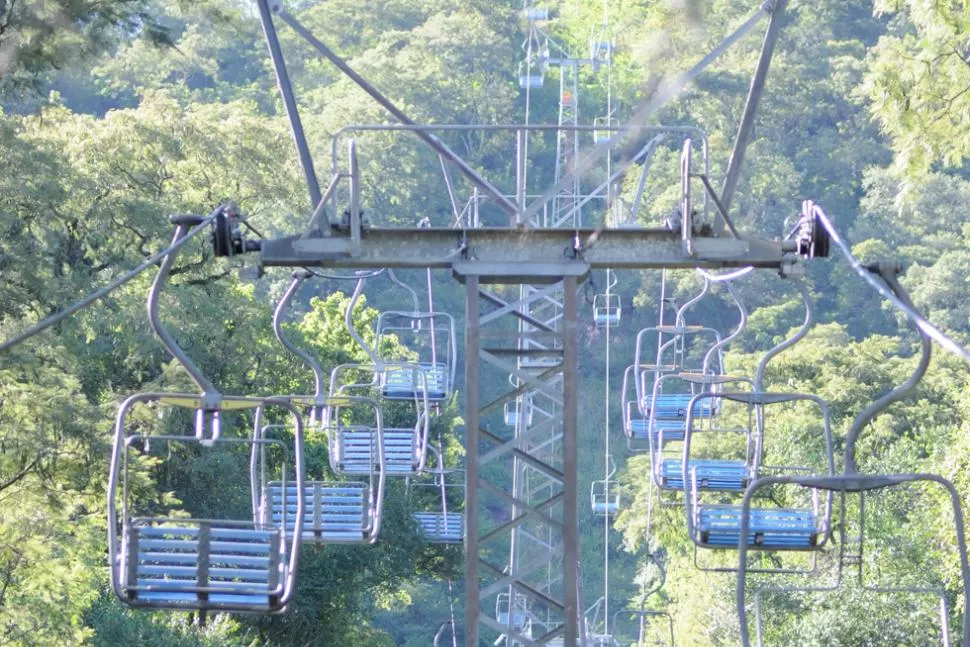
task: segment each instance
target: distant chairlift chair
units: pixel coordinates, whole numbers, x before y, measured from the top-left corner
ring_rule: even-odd
[[[534,417],[534,410],[532,404],[532,399],[528,393],[513,400],[508,400],[504,406],[504,421],[506,426],[515,427],[521,421],[524,427],[528,427],[532,425]]]
[[[412,484],[416,489],[425,491],[434,490],[434,495],[438,502],[437,508],[432,510],[425,509],[413,512],[413,517],[419,525],[428,541],[432,543],[453,544],[464,542],[464,515],[460,508],[459,501],[464,501],[464,469],[443,469],[443,458],[433,446],[429,448],[435,456],[435,468],[426,470],[425,477],[432,476],[430,483],[418,480]]]
[[[381,366],[358,364],[347,364],[335,367],[331,373],[329,397],[338,402],[345,396],[365,397],[380,402],[380,394],[386,383],[384,376],[389,371],[395,374],[407,375],[407,381],[422,384],[420,388],[411,391],[409,401],[404,398],[382,403],[382,418],[388,418],[392,403],[396,419],[405,418],[410,425],[384,425],[380,432],[383,444],[383,471],[392,476],[415,476],[423,471],[426,457],[430,410],[427,389],[423,386],[426,374],[422,368],[412,364],[385,364]],[[373,419],[360,419],[352,424],[340,419],[341,407],[333,408],[326,423],[330,452],[331,466],[335,473],[345,475],[368,475],[373,470],[375,452],[373,447],[378,435]]]
[[[527,61],[522,61],[519,63],[518,74],[519,87],[524,88],[535,89],[543,86],[545,77],[543,65],[537,64],[531,64]]]
[[[330,398],[324,413],[324,431],[330,435],[345,420],[353,408],[355,415],[371,418],[366,424],[379,441],[370,444],[368,459],[370,464],[366,480],[306,480],[303,489],[303,497],[305,501],[301,540],[306,543],[323,544],[335,543],[370,544],[377,540],[382,522],[385,484],[387,472],[384,466],[383,435],[380,406],[374,401],[364,398]],[[294,533],[296,521],[296,503],[301,493],[295,484],[268,480],[264,478],[266,459],[263,452],[257,452],[255,443],[251,461],[252,482],[259,483],[259,504],[254,510],[255,518],[263,525],[279,525]],[[263,439],[269,431],[278,425],[256,425],[256,439]]]
[[[596,117],[593,124],[594,129],[592,135],[594,144],[599,145],[610,141],[614,133],[615,122],[612,117]]]
[[[602,294],[594,295],[593,312],[594,322],[598,327],[615,326],[619,324],[621,319],[621,304],[619,295],[611,293],[607,294]]]
[[[619,512],[621,500],[619,484],[613,478],[616,471],[616,466],[611,456],[609,462],[611,469],[605,479],[591,482],[591,507],[594,514],[601,516],[613,517]]]
[[[757,469],[758,457],[756,453],[758,445],[755,436],[753,407],[748,406],[746,424],[732,429],[722,425],[717,428],[705,428],[699,425],[694,425],[685,433],[693,438],[702,432],[723,434],[742,435],[744,442],[743,459],[708,458],[691,458],[685,471],[682,454],[674,457],[665,454],[662,447],[657,448],[656,460],[652,461],[655,484],[662,490],[684,491],[685,485],[684,474],[696,479],[697,490],[742,493],[747,487]],[[715,393],[704,393],[697,396],[698,401],[717,400]],[[718,404],[700,409],[721,409],[723,405]]]
[[[516,593],[515,598],[515,604],[510,604],[510,594],[506,592],[496,595],[496,621],[501,625],[508,627],[512,630],[528,637],[532,636],[533,617],[528,608],[528,599],[524,594]]]
[[[380,314],[376,326],[376,350],[379,362],[386,362],[390,364],[382,376],[382,397],[389,399],[412,399],[425,396],[432,402],[439,402],[450,398],[454,388],[456,365],[456,335],[454,318],[450,314],[437,312],[417,312],[387,311]],[[384,339],[393,338],[418,355],[417,362],[405,364],[398,360],[381,355]],[[412,366],[418,366],[425,375],[412,371]]]

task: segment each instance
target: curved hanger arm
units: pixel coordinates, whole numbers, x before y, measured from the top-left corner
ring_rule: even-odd
[[[165,257],[148,293],[147,306],[151,327],[162,343],[171,354],[185,369],[202,392],[204,409],[216,409],[221,399],[221,395],[213,384],[201,371],[178,344],[161,320],[158,311],[158,302],[161,291],[167,284],[171,269],[179,252],[175,251]],[[191,227],[200,223],[201,219],[195,216],[175,216],[170,219],[176,226],[172,244],[178,243],[188,232]]]
[[[657,567],[659,574],[657,581],[653,587],[643,592],[641,596],[641,610],[645,610],[647,599],[661,590],[665,584],[666,580],[666,571],[660,560],[652,552],[647,555],[648,560],[654,564]]]
[[[720,341],[713,345],[705,355],[702,367],[703,373],[706,374],[712,358],[719,357],[722,349],[739,335],[740,335],[747,323],[748,314],[745,305],[730,281],[724,284],[734,300],[739,311],[740,320],[736,329],[729,335]]]
[[[400,287],[404,288],[406,291],[410,293],[412,304],[412,312],[416,313],[420,311],[419,304],[419,300],[415,290],[399,279],[397,277],[393,269],[388,268],[388,275],[393,282]]]
[[[814,305],[808,288],[801,280],[796,283],[800,292],[805,308],[805,318],[802,325],[796,333],[789,338],[783,341],[768,351],[758,364],[753,387],[755,392],[763,391],[763,380],[767,365],[770,360],[805,337],[814,322]]]
[[[925,374],[931,358],[932,343],[927,333],[920,326],[915,326],[920,337],[921,347],[920,359],[914,371],[907,380],[872,403],[857,416],[847,434],[845,448],[845,474],[857,473],[855,447],[862,430],[876,415],[884,410],[891,404],[909,396]],[[879,274],[897,297],[910,308],[914,308],[909,296],[897,279],[897,268],[890,268],[880,265],[870,269]]]
[[[616,286],[618,282],[618,279],[615,271],[611,271],[610,269],[607,269],[606,274],[607,275],[606,282],[606,291],[608,295]]]
[[[293,279],[274,311],[273,326],[276,337],[285,348],[302,359],[311,369],[314,373],[315,385],[313,394],[315,403],[322,405],[324,396],[324,372],[317,359],[305,350],[296,346],[286,337],[282,328],[282,323],[287,307],[305,280],[311,276],[311,272],[303,271],[293,273]]]
[[[380,365],[380,361],[374,349],[367,345],[357,331],[353,323],[353,312],[362,293],[364,284],[366,280],[366,276],[361,276],[358,280],[345,314],[345,324],[351,337],[356,341],[369,357],[375,366]]]
[[[611,454],[607,455],[607,460],[609,467],[605,479],[607,481],[613,478],[617,471],[617,467],[615,462]]]
[[[678,309],[675,320],[675,326],[684,326],[684,317],[687,311],[707,294],[710,288],[710,280],[705,277],[701,291],[696,295],[685,303]]]

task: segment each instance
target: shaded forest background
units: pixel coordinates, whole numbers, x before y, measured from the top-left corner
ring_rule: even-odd
[[[0,0],[0,338],[6,339],[119,275],[168,244],[170,213],[207,213],[224,198],[236,201],[266,235],[296,232],[306,220],[308,201],[252,3],[234,0],[193,3]],[[135,391],[190,388],[189,380],[155,341],[144,314],[147,274],[80,314],[0,358],[0,644],[15,646],[427,645],[449,612],[446,580],[461,580],[461,552],[425,544],[407,513],[416,504],[402,482],[389,488],[384,532],[396,539],[369,547],[330,547],[305,557],[298,599],[289,614],[272,618],[216,616],[203,625],[184,614],[128,612],[108,593],[105,496],[112,418],[118,402]],[[957,340],[970,341],[970,166],[970,5],[966,0],[792,1],[732,212],[743,232],[778,237],[805,198],[819,201],[865,260],[900,259],[916,305]],[[516,79],[525,27],[515,2],[428,0],[331,0],[290,7],[325,41],[419,122],[472,124],[521,122],[525,101]],[[618,273],[625,317],[612,336],[610,411],[605,410],[603,332],[589,324],[582,362],[582,494],[602,472],[604,419],[608,419],[624,486],[624,511],[608,533],[588,511],[583,517],[583,598],[603,596],[603,554],[607,536],[612,566],[608,596],[616,607],[636,599],[652,576],[643,557],[649,551],[663,553],[671,576],[657,605],[673,613],[678,645],[738,645],[732,577],[696,571],[680,508],[658,510],[647,537],[647,463],[621,451],[618,383],[639,329],[656,322],[660,273]],[[305,393],[312,376],[272,338],[271,312],[290,275],[276,270],[254,284],[236,271],[253,261],[214,259],[203,242],[193,242],[183,254],[163,303],[166,320],[209,377],[228,394]],[[832,406],[834,433],[841,440],[855,414],[911,371],[916,337],[842,262],[812,262],[808,273],[820,320],[809,338],[771,366],[768,386],[818,393]],[[753,2],[608,0],[610,27],[617,41],[611,93],[621,123],[667,74],[688,68],[755,9]],[[963,364],[939,353],[916,396],[877,419],[859,450],[865,470],[939,472],[970,494],[970,379]],[[886,502],[871,534],[883,581],[930,583],[948,591],[954,617],[962,612],[949,521],[936,494]],[[898,613],[856,588],[810,606],[783,601],[773,633],[777,645],[935,644],[921,628],[926,612]],[[448,194],[427,187],[438,162],[411,143],[371,137],[364,155],[369,219],[381,224],[450,223]],[[752,34],[651,121],[699,127],[710,139],[713,178],[723,173],[760,42]],[[281,30],[321,178],[329,173],[330,137],[348,123],[388,123],[388,117],[346,79]],[[750,371],[760,354],[801,321],[801,307],[791,286],[764,272],[739,281],[751,321],[727,357],[731,370]],[[343,327],[346,285],[322,281],[303,291],[291,325],[326,367],[362,357]],[[659,149],[648,200],[635,219],[657,226],[677,203],[677,145]],[[604,16],[601,1],[568,1],[548,28],[567,48],[582,52]],[[508,152],[493,139],[468,137],[458,151],[497,177],[510,177]],[[690,320],[727,331],[738,322],[736,312],[720,291],[696,307]],[[579,110],[583,124],[605,114],[605,77],[583,71]],[[372,326],[378,310],[406,305],[407,296],[385,281],[370,287],[358,323]],[[212,487],[203,465],[186,465],[175,495],[188,510]],[[556,122],[558,87],[553,76],[532,97],[532,121]],[[436,307],[461,314],[461,292],[444,273],[436,277]],[[551,176],[552,150],[538,142],[535,152],[536,186]],[[697,278],[686,272],[670,276],[679,299],[697,291]],[[778,460],[794,460],[798,444],[781,442]],[[442,422],[455,434],[457,403]],[[632,172],[622,185],[625,198],[636,189]]]

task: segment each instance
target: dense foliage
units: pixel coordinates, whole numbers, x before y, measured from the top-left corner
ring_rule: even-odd
[[[168,244],[170,213],[207,213],[223,199],[234,199],[266,235],[296,232],[306,221],[309,203],[252,5],[234,0],[187,3],[0,1],[0,338],[6,339],[124,272]],[[188,378],[155,341],[143,311],[150,273],[0,359],[0,645],[22,646],[425,645],[449,613],[448,580],[460,580],[460,551],[424,544],[408,513],[415,497],[402,481],[389,488],[384,529],[391,542],[307,552],[297,599],[288,615],[264,618],[130,612],[113,599],[107,587],[105,497],[113,414],[118,402],[135,391],[190,388]],[[732,212],[743,232],[776,237],[804,197],[822,204],[864,259],[898,259],[908,267],[904,280],[919,308],[958,340],[970,341],[970,253],[967,249],[970,139],[970,3],[792,0]],[[604,333],[588,321],[582,358],[581,494],[602,474],[604,419],[624,481],[624,510],[612,530],[583,512],[583,599],[603,596],[603,546],[611,556],[609,599],[617,610],[648,586],[647,551],[663,555],[670,575],[658,603],[674,615],[678,645],[738,645],[733,576],[696,571],[681,508],[651,508],[647,461],[622,451],[618,386],[638,329],[656,323],[660,273],[619,273],[624,320],[612,333],[610,362],[604,361]],[[526,104],[515,77],[524,33],[517,1],[329,0],[290,7],[324,40],[417,120],[435,123],[516,123]],[[206,374],[227,394],[305,393],[313,385],[307,369],[272,338],[271,311],[290,277],[282,270],[250,283],[237,270],[248,261],[214,259],[201,238],[183,250],[163,302],[165,319]],[[809,338],[769,365],[768,386],[817,393],[830,404],[837,456],[852,417],[912,370],[915,337],[842,262],[833,259],[808,268],[820,322]],[[683,3],[609,0],[610,28],[617,41],[610,97],[621,121],[671,73],[689,67],[752,12],[752,3],[716,0]],[[968,494],[970,378],[962,363],[937,356],[916,397],[896,406],[867,429],[859,453],[865,470],[940,472]],[[940,586],[961,614],[952,530],[942,494],[928,489],[873,502],[870,522],[872,582]],[[768,594],[767,645],[933,644],[924,603],[897,614],[880,595],[852,586],[816,601]],[[377,223],[452,222],[452,207],[435,156],[401,136],[360,135],[367,216]],[[750,35],[650,121],[700,127],[709,137],[713,178],[723,174],[760,41]],[[321,178],[330,172],[330,137],[348,124],[390,121],[371,100],[286,30],[281,32]],[[750,374],[762,353],[801,321],[800,303],[786,282],[756,272],[739,281],[751,320],[727,356],[730,370]],[[329,367],[362,356],[343,327],[347,283],[320,280],[299,294],[291,331]],[[188,510],[209,505],[210,466],[186,455],[175,479],[146,465],[145,486],[157,485],[158,504]],[[677,203],[679,147],[665,141],[656,154],[638,222],[657,226]],[[509,141],[496,133],[447,133],[447,142],[510,193],[513,189]],[[602,21],[602,1],[565,2],[547,28],[566,47],[583,52]],[[372,325],[378,309],[403,306],[409,297],[386,281],[375,281],[356,316],[361,329]],[[579,108],[583,124],[605,115],[607,80],[583,68]],[[726,330],[737,324],[737,313],[721,290],[692,310],[691,321]],[[802,414],[794,409],[778,416],[779,440],[771,457],[787,465],[809,451],[795,441]],[[536,135],[531,148],[530,191],[552,180],[555,140]],[[532,93],[531,120],[555,123],[559,87],[552,75]],[[436,307],[460,314],[462,294],[443,273],[435,282]],[[696,276],[671,273],[669,288],[681,302],[698,288]],[[640,174],[638,165],[623,179],[621,199],[629,205]],[[453,444],[458,411],[453,403],[439,422]],[[617,162],[645,142],[625,142]],[[454,177],[458,196],[471,194],[468,185]],[[751,586],[792,583],[765,577]],[[608,367],[610,408],[604,407]],[[484,211],[486,225],[502,216]],[[835,567],[823,558],[823,577]]]

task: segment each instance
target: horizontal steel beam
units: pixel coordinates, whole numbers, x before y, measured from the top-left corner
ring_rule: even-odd
[[[788,245],[781,242],[758,239],[736,239],[695,236],[690,241],[690,250],[685,249],[678,232],[654,228],[629,228],[596,230],[487,228],[463,230],[448,228],[375,228],[364,230],[358,245],[342,234],[310,238],[292,236],[262,242],[261,262],[263,266],[354,268],[452,268],[459,277],[472,274],[480,276],[482,281],[495,280],[514,282],[519,279],[536,284],[543,276],[560,281],[563,276],[583,276],[591,269],[631,269],[744,267],[781,268],[789,258]]]

